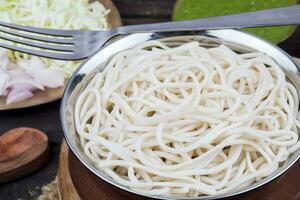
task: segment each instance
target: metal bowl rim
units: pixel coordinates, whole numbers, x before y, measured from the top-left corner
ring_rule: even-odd
[[[98,173],[99,169],[98,169],[89,161],[90,163],[85,162],[83,155],[71,142],[71,134],[69,134],[65,117],[66,107],[69,96],[70,90],[75,77],[82,68],[96,55],[104,49],[110,45],[101,48],[87,59],[88,60],[83,61],[80,65],[75,71],[67,84],[60,104],[60,119],[64,137],[68,146],[79,161],[91,172],[103,181],[107,182],[112,186],[114,186],[122,190],[141,197],[145,197],[149,198],[163,200],[176,199],[184,199],[189,200],[194,199],[201,200],[205,199],[210,200],[236,196],[250,191],[260,187],[266,184],[280,176],[288,170],[292,166],[297,162],[300,157],[300,151],[293,152],[293,155],[296,154],[292,160],[289,160],[289,164],[282,168],[276,174],[275,172],[270,175],[262,180],[254,184],[240,189],[236,191],[235,190],[222,194],[209,196],[189,197],[158,196],[144,195],[138,193],[118,183],[115,183],[114,180],[110,180],[104,177]],[[224,29],[220,30],[201,31],[201,35],[209,37],[215,37],[226,41],[226,39],[218,37],[210,33],[216,33],[227,30],[232,31],[241,35],[246,35],[251,37],[259,42],[267,44],[274,49],[287,57],[293,64],[296,69],[300,71],[299,67],[290,55],[274,44],[264,39],[250,33],[238,30],[228,29]],[[122,39],[128,36],[141,34],[139,33],[135,33],[133,34],[125,35]],[[195,35],[199,35],[199,31],[198,34],[190,34],[186,36]],[[148,33],[154,35],[160,33]]]

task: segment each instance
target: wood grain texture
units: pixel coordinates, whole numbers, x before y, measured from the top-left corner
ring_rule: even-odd
[[[110,10],[110,12],[109,12],[107,20],[109,24],[111,27],[112,28],[117,27],[122,25],[122,22],[120,14],[118,10],[112,1],[113,0],[100,0],[100,1],[106,8]]]
[[[63,140],[61,147],[59,159],[58,176],[58,190],[59,196],[61,200],[80,200],[80,198],[73,184],[69,171],[68,156],[69,158],[69,150],[65,141]]]
[[[60,156],[59,173],[59,189],[61,200],[117,200],[121,199],[142,200],[150,199],[126,192],[115,187],[102,180],[92,173],[76,158],[74,154],[69,151],[65,142],[63,142]],[[226,198],[232,200],[255,200],[259,199],[270,200],[296,200],[300,199],[300,194],[299,190],[300,186],[300,179],[297,178],[300,171],[300,161],[298,161],[285,173],[276,179],[261,187],[252,191],[234,197]]]
[[[41,169],[42,167],[46,165],[50,157],[48,145],[48,139],[46,135],[42,132],[36,129],[28,128],[17,128],[7,132],[0,137],[0,184],[3,183],[9,182]]]
[[[77,159],[70,151],[64,139],[61,145],[58,172],[58,189],[60,200],[116,200],[127,199],[136,200],[140,199],[133,195],[127,194],[127,192],[114,188],[110,185],[105,182],[99,182],[95,184],[95,175],[89,172],[87,168],[83,167]],[[83,176],[78,176],[81,172]],[[74,184],[76,181],[76,187]],[[80,191],[81,195],[78,195]],[[75,175],[71,174],[75,173]]]
[[[65,87],[61,87],[57,88],[53,88],[55,89],[47,88],[47,89],[43,91],[39,91],[35,92],[33,97],[29,99],[15,103],[10,104],[6,104],[6,97],[0,97],[0,110],[7,110],[25,108],[43,104],[51,102],[61,98],[63,94],[64,90]],[[121,26],[122,24],[121,18],[118,10],[115,6],[113,2],[110,0],[96,0],[101,2],[106,8],[110,10],[110,11],[107,18],[109,24],[111,28]]]

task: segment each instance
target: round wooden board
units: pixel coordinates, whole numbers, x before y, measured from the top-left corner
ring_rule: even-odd
[[[0,97],[0,110],[9,110],[14,109],[25,108],[43,104],[51,102],[61,98],[64,91],[64,87],[58,87],[60,88],[51,89],[47,89],[43,91],[39,91],[35,92],[33,97],[27,100],[11,104],[6,104],[6,97]],[[120,16],[119,12],[112,1],[112,0],[96,0],[100,1],[106,8],[110,10],[107,20],[111,28],[117,27],[122,25],[121,17]],[[97,1],[95,0],[94,0],[91,1]]]
[[[141,200],[150,199],[130,194],[115,187],[103,181],[91,172],[76,158],[74,154],[70,152],[64,140],[63,141],[60,154],[58,178],[59,194],[62,200],[117,200],[122,199]],[[300,179],[297,177],[300,173],[300,159],[285,173],[271,182],[259,188],[241,195],[227,199],[236,200],[255,200],[259,199],[270,200],[300,200]]]
[[[61,147],[59,159],[58,176],[58,192],[60,200],[81,200],[74,186],[70,175],[69,168],[68,157],[69,159],[69,149],[64,139],[61,146]]]
[[[104,7],[110,10],[110,12],[109,12],[107,20],[108,20],[108,24],[110,24],[111,28],[118,27],[122,25],[122,22],[120,14],[117,8],[114,4],[112,0],[97,0],[99,1],[104,5]],[[96,1],[96,0],[92,0],[95,1]]]

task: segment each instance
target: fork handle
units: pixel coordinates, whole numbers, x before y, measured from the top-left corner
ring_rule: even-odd
[[[294,6],[286,7],[245,13],[214,17],[184,21],[173,22],[157,23],[141,25],[133,25],[121,27],[118,28],[118,31],[122,33],[152,32],[180,31],[198,30],[211,29],[221,29],[232,28],[236,29],[250,27],[278,26],[283,25],[295,25],[300,24],[300,5],[296,5]]]

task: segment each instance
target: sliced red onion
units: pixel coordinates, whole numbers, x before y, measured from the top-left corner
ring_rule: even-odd
[[[18,87],[20,87],[20,85],[29,85],[33,87],[31,88],[34,88],[42,90],[46,89],[44,87],[44,86],[32,79],[28,78],[14,78],[10,80],[7,85],[8,88],[13,88],[11,89]]]
[[[21,66],[26,70],[27,74],[28,74],[33,77],[35,81],[42,85],[46,87],[53,88],[59,87],[64,85],[64,78],[62,74],[60,72],[53,69],[49,69],[45,67],[45,65],[42,60],[36,57],[33,57],[32,59],[28,61],[28,60],[20,62],[20,66]]]
[[[35,85],[24,83],[20,83],[22,84],[15,84],[11,87],[9,88],[12,90],[17,89],[28,90],[32,92],[34,92],[38,90],[40,90],[34,86]]]
[[[33,95],[34,94],[30,91],[25,89],[14,89],[10,91],[6,99],[6,103],[9,104],[14,103],[25,100],[32,97]]]
[[[33,92],[37,90],[45,90],[45,87],[54,88],[59,87],[64,85],[64,77],[60,72],[53,69],[46,68],[45,64],[42,60],[37,57],[33,57],[29,60],[22,60],[17,63],[10,63],[5,50],[0,48],[0,96],[7,96],[7,104],[13,103],[25,100],[33,96]]]
[[[27,74],[26,74],[24,70],[16,69],[12,70],[7,71],[7,72],[12,79],[15,78],[25,78],[32,79],[32,76],[31,76]]]
[[[34,78],[38,83],[39,83],[47,87],[52,88],[56,88],[64,85],[64,79],[63,75],[59,72],[51,69],[45,69],[43,70],[37,70],[34,74],[33,72]]]
[[[9,81],[9,75],[3,71],[0,70],[0,96],[5,96],[7,93],[7,85]]]

